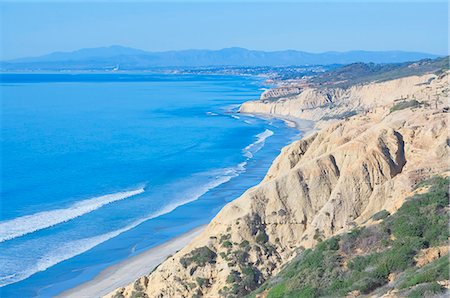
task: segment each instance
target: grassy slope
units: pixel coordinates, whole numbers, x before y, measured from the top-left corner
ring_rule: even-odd
[[[449,211],[448,193],[449,183],[448,178],[435,177],[420,184],[429,187],[427,193],[417,194],[407,200],[395,214],[391,215],[385,211],[377,213],[373,218],[379,222],[371,226],[354,229],[349,233],[331,238],[318,244],[315,248],[303,251],[278,274],[253,293],[253,298],[257,293],[268,292],[268,297],[333,297],[344,296],[352,292],[356,295],[373,294],[377,296],[394,289],[400,296],[417,297],[428,297],[432,294],[445,291],[436,281],[449,280],[449,262],[448,255],[440,258],[421,268],[415,267],[415,258],[420,250],[431,247],[446,245],[448,237]]]
[[[429,73],[434,73],[439,74],[443,71],[449,69],[449,56],[435,59],[427,59],[416,62],[399,63],[391,64],[357,63],[347,65],[331,70],[312,79],[312,83],[323,86],[330,86],[346,88],[357,84],[361,84],[371,82],[380,82],[415,75],[421,75]]]

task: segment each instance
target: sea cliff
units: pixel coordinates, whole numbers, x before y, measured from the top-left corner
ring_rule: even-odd
[[[447,71],[439,75],[432,74],[413,76],[382,82],[357,85],[347,88],[319,88],[309,87],[301,90],[296,94],[271,100],[266,98],[245,103],[241,107],[240,112],[292,117],[316,121],[318,131],[285,147],[273,163],[263,181],[258,185],[246,191],[242,196],[226,205],[199,236],[188,245],[166,260],[151,273],[122,288],[117,289],[105,297],[242,297],[254,290],[275,274],[301,251],[335,235],[360,226],[371,224],[373,215],[383,210],[395,214],[418,182],[449,169],[446,159],[449,154],[448,115],[444,107],[448,105],[449,75]]]

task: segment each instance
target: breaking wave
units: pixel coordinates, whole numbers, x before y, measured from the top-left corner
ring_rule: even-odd
[[[253,158],[254,154],[257,152],[264,146],[265,140],[274,134],[273,131],[266,129],[265,131],[261,133],[256,135],[257,139],[257,140],[243,149],[243,153],[245,157],[249,158]]]
[[[160,209],[132,222],[124,227],[110,232],[95,236],[75,240],[62,243],[47,253],[39,257],[35,263],[31,263],[29,267],[18,270],[14,270],[19,273],[11,274],[8,272],[0,273],[0,287],[23,280],[38,272],[43,271],[59,263],[88,251],[96,246],[140,225],[146,221],[153,219],[171,212],[178,207],[194,201],[198,199],[209,191],[229,181],[233,178],[238,176],[246,170],[246,161],[234,167],[209,171],[211,172],[201,173],[215,178],[199,187],[194,187],[185,191],[183,196],[178,200],[164,206]]]
[[[137,195],[144,192],[144,188],[140,188],[135,190],[119,192],[80,201],[73,204],[67,208],[57,209],[39,212],[31,215],[22,216],[11,220],[0,222],[0,243],[9,240],[29,234],[58,224],[63,223],[98,209],[105,205]]]

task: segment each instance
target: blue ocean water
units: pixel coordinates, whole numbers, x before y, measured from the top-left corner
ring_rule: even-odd
[[[16,297],[20,290],[21,297],[50,297],[90,279],[106,267],[207,222],[226,204],[260,181],[280,149],[299,133],[275,119],[263,119],[237,113],[238,104],[260,96],[261,80],[253,77],[141,74],[2,74],[1,79],[1,155],[2,169],[0,235],[0,289],[2,297]]]

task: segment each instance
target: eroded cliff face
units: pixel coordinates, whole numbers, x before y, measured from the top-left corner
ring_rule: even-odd
[[[134,283],[111,293],[108,297],[130,297],[138,294],[150,297],[240,297],[255,288],[275,273],[300,250],[314,245],[320,240],[362,224],[369,223],[372,215],[383,209],[392,212],[399,208],[417,181],[448,169],[447,158],[449,154],[448,114],[442,112],[442,106],[448,104],[448,75],[430,80],[430,76],[409,78],[378,84],[354,87],[353,91],[336,90],[332,98],[353,107],[364,107],[366,113],[327,125],[318,132],[285,147],[276,159],[262,182],[244,193],[241,197],[226,205],[208,226],[204,232],[187,246],[161,264],[153,273],[138,280]],[[322,108],[318,104],[328,102],[328,97],[319,90],[310,90],[300,99],[283,99],[273,103],[252,103],[243,105],[242,111],[268,113],[283,111],[282,115],[301,116],[306,115],[291,107],[286,110],[288,102],[311,107],[311,116],[314,110],[321,114]],[[431,105],[405,109],[391,113],[389,109],[400,96],[406,97],[407,91],[420,101],[432,103]],[[442,94],[441,101],[436,108],[434,98],[435,94]],[[353,103],[351,96],[358,96]]]
[[[444,83],[437,76],[432,74],[421,76],[414,76],[378,83],[374,83],[362,85],[357,85],[346,89],[338,88],[304,88],[299,94],[282,98],[277,100],[268,99],[264,92],[260,100],[251,101],[244,103],[239,110],[244,113],[259,113],[295,117],[303,119],[318,121],[321,120],[338,120],[354,114],[367,112],[379,107],[385,107],[396,100],[407,98],[411,99],[416,98],[430,100],[436,95],[430,93],[431,84],[436,85],[437,81]]]

